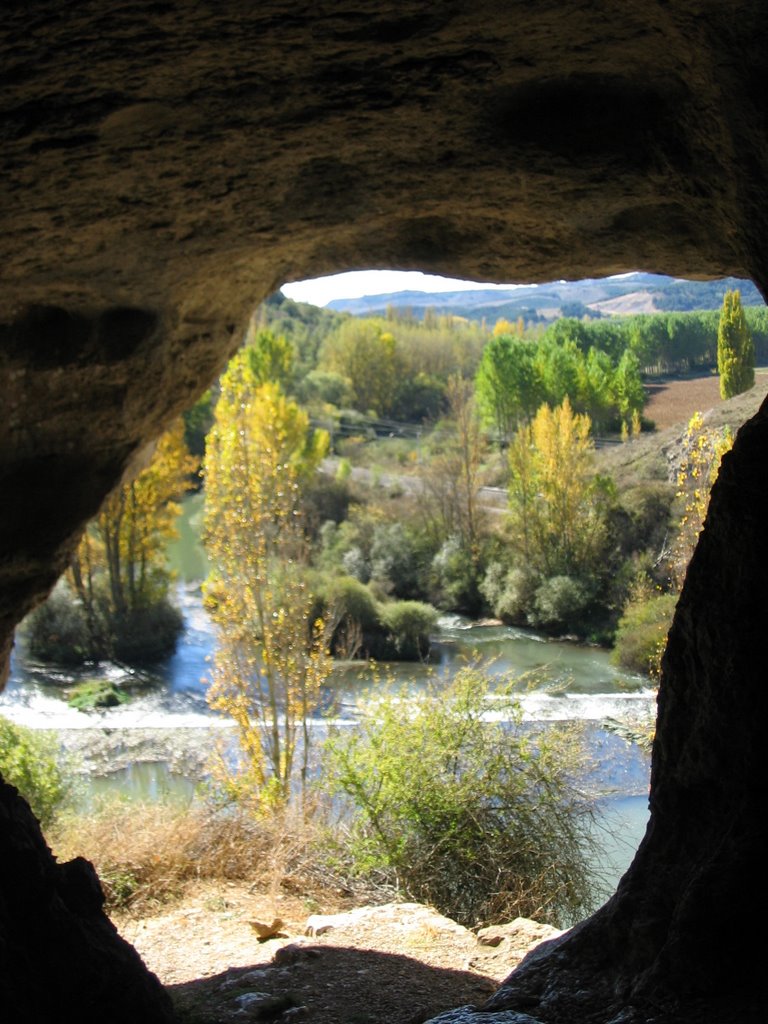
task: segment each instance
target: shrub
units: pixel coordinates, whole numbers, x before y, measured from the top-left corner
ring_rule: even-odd
[[[353,620],[358,623],[363,631],[375,631],[378,626],[378,610],[377,603],[368,588],[357,579],[350,576],[340,576],[326,581],[321,590],[321,598],[324,606],[331,611],[333,618],[337,620]]]
[[[60,764],[61,755],[56,742],[51,736],[22,727],[0,716],[0,772],[7,783],[16,787],[29,804],[43,827],[48,827],[70,798],[72,791],[72,780],[65,767]]]
[[[399,601],[380,605],[379,616],[398,658],[402,660],[423,660],[428,656],[430,648],[430,635],[435,629],[438,617],[437,611],[430,605],[415,601]]]
[[[526,623],[528,611],[533,607],[536,584],[536,579],[524,569],[516,568],[507,571],[499,562],[493,562],[488,568],[480,587],[481,592],[490,605],[494,615],[507,621],[517,623]]]
[[[472,556],[456,535],[447,539],[433,558],[431,566],[432,578],[432,599],[439,607],[474,614],[480,606],[478,583],[478,567],[474,564]]]
[[[184,624],[180,611],[164,598],[145,605],[137,606],[121,614],[110,612],[105,603],[89,627],[83,606],[65,582],[61,582],[47,600],[25,620],[24,633],[29,654],[42,662],[75,666],[90,661],[112,658],[130,664],[153,663],[173,654]]]
[[[612,657],[617,664],[628,670],[658,677],[660,670],[660,663],[678,597],[676,594],[661,594],[634,601],[627,606],[619,622]]]
[[[184,621],[181,612],[164,598],[152,604],[135,608],[120,616],[116,616],[112,624],[113,634],[111,649],[111,656],[129,664],[149,663],[161,660],[172,655],[176,647],[177,641],[184,628]]]
[[[90,656],[89,633],[83,608],[76,600],[65,583],[60,582],[47,600],[32,612],[23,623],[23,632],[30,657],[44,662],[73,666],[83,664]]]
[[[544,580],[535,591],[533,606],[529,618],[532,624],[551,628],[556,627],[580,631],[584,618],[588,611],[591,600],[590,589],[580,580],[564,574]]]
[[[350,817],[349,853],[355,873],[396,882],[408,898],[426,902],[465,925],[472,926],[527,916],[561,925],[573,922],[592,906],[588,866],[592,809],[573,785],[582,754],[573,742],[573,733],[553,727],[533,735],[521,726],[519,705],[497,690],[492,706],[507,721],[487,721],[488,679],[475,666],[461,670],[449,688],[410,698],[391,696],[380,699],[359,728],[333,734],[324,746],[324,786],[336,797],[342,796]]]
[[[400,597],[411,596],[418,588],[418,565],[415,551],[411,538],[401,523],[378,524],[374,529],[371,547],[371,577],[384,585],[385,589]]]
[[[345,574],[353,578],[363,584],[367,584],[370,579],[371,574],[370,567],[361,548],[357,546],[353,546],[344,553],[341,560],[341,566]]]

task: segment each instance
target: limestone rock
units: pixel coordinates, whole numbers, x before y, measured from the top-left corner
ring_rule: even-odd
[[[768,20],[761,0],[628,0],[619,4],[496,2],[426,5],[419,0],[299,5],[282,0],[217,4],[149,0],[31,1],[4,7],[1,30],[0,155],[0,681],[4,678],[15,624],[46,595],[66,565],[85,523],[151,439],[210,383],[240,341],[252,308],[283,282],[358,267],[413,268],[484,280],[539,281],[642,269],[693,277],[741,276],[768,289]],[[673,625],[660,690],[648,832],[615,897],[595,915],[522,966],[489,1010],[540,1010],[547,1023],[615,1020],[625,1006],[658,1008],[657,1022],[764,1021],[768,1010],[758,947],[744,947],[768,847],[763,806],[768,777],[763,738],[768,557],[768,410],[742,430],[724,466]],[[6,793],[0,806],[0,944],[11,958],[0,982],[3,1019],[34,1020],[29,1001],[47,999],[59,1015],[117,1021],[126,1017],[165,1020],[164,1002],[95,909],[81,915],[65,905],[47,846]],[[78,978],[93,978],[85,1013]]]
[[[421,932],[436,934],[444,932],[471,938],[472,933],[452,920],[421,904],[394,902],[396,903],[359,907],[348,912],[332,915],[312,915],[307,919],[305,930],[306,936],[320,936],[331,931],[368,926],[391,929],[394,936],[399,932]]]

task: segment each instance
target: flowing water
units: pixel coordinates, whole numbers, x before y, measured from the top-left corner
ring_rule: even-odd
[[[325,690],[313,727],[321,735],[331,722],[352,728],[364,704],[384,687],[417,692],[428,686],[444,686],[461,666],[478,660],[499,681],[514,677],[525,723],[564,721],[579,723],[593,759],[588,785],[599,795],[601,864],[595,868],[604,877],[607,894],[629,863],[647,822],[648,755],[610,724],[646,722],[655,712],[655,695],[646,678],[626,674],[612,665],[607,650],[550,639],[528,630],[497,625],[476,624],[457,616],[443,617],[433,641],[433,656],[428,664],[395,663],[379,667],[375,679],[367,667],[358,663],[338,664]],[[191,800],[195,787],[182,754],[169,761],[152,736],[199,737],[198,753],[210,743],[209,736],[230,731],[229,724],[209,710],[204,697],[216,638],[203,606],[198,582],[206,570],[199,537],[200,498],[186,503],[180,538],[170,555],[182,579],[176,595],[185,619],[185,630],[174,656],[149,670],[134,670],[112,664],[98,664],[76,673],[33,664],[25,658],[22,642],[14,654],[9,685],[0,698],[0,713],[23,725],[57,730],[66,748],[77,750],[88,773],[90,792],[106,789],[150,799],[168,795]],[[137,695],[129,703],[101,711],[81,712],[68,707],[65,697],[71,683],[94,677],[110,678],[118,684],[129,684]]]

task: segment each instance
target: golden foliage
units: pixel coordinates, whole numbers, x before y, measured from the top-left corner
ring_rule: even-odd
[[[683,508],[677,537],[673,548],[671,564],[672,583],[678,590],[682,585],[688,565],[707,514],[711,488],[718,474],[722,457],[733,445],[733,434],[728,426],[719,430],[706,427],[701,412],[696,412],[690,419],[683,441],[686,454],[678,472],[677,481],[677,497]]]
[[[582,571],[593,566],[604,544],[605,528],[601,507],[599,485],[593,470],[593,443],[590,437],[591,422],[588,416],[574,414],[567,398],[555,410],[543,404],[531,424],[520,428],[510,446],[508,455],[510,472],[508,525],[513,546],[530,568],[546,576]]]
[[[307,415],[272,382],[259,384],[244,353],[235,356],[223,378],[205,461],[205,543],[212,570],[204,588],[206,603],[217,627],[218,645],[208,696],[209,705],[234,719],[245,763],[239,771],[220,760],[220,780],[229,794],[242,798],[249,793],[258,803],[289,800],[297,745],[301,739],[301,780],[305,782],[310,741],[309,720],[321,686],[331,670],[326,624],[312,615],[312,597],[305,580],[306,547],[302,526],[300,501],[302,484],[316,469],[328,448],[326,432],[309,430]]]
[[[187,488],[196,463],[185,447],[183,422],[179,419],[157,442],[148,465],[134,478],[112,492],[84,534],[68,573],[69,581],[79,595],[90,620],[107,606],[108,614],[121,614],[150,604],[166,594],[169,579],[165,555],[168,543],[176,534],[175,524],[180,511],[178,500]]]

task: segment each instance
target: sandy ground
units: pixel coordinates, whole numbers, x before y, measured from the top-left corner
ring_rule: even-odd
[[[265,1020],[305,1020],[325,1024],[418,1024],[443,1011],[464,1005],[481,1005],[524,956],[543,939],[560,934],[547,926],[523,920],[475,933],[419,904],[396,903],[360,909],[333,919],[309,915],[299,899],[284,894],[273,899],[252,891],[246,883],[201,883],[183,901],[164,913],[145,919],[115,918],[120,931],[135,947],[171,993],[181,1021],[197,1024]],[[260,941],[256,928],[275,921],[276,936]]]

